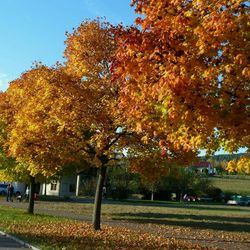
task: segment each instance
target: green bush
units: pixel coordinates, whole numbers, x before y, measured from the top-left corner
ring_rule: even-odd
[[[209,197],[213,198],[214,201],[222,201],[223,197],[224,199],[222,191],[220,188],[216,188],[216,187],[211,186],[209,187],[205,190],[205,195],[209,196]]]

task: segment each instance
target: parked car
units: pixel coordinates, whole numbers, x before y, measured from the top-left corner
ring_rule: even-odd
[[[8,184],[9,183],[0,183],[0,195],[5,195],[7,194]],[[17,189],[21,187],[18,186],[14,184],[16,183],[13,184],[14,188],[14,195],[18,196],[21,195],[22,192],[20,190],[22,189]]]
[[[238,205],[238,203],[242,197],[243,196],[237,195],[232,195],[228,201],[227,202],[228,205]]]
[[[245,197],[241,197],[239,201],[238,200],[237,205],[248,206],[250,206],[250,196],[243,196]]]
[[[0,184],[0,195],[6,195],[7,194],[7,190],[8,184]]]

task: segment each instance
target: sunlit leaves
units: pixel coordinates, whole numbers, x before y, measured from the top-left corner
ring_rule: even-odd
[[[226,169],[229,173],[237,173],[250,174],[250,158],[246,156],[244,156],[239,159],[240,160],[233,160],[229,162],[228,163]]]
[[[5,102],[8,103],[11,109],[10,111],[6,110],[7,116],[6,122],[7,126],[6,131],[8,135],[7,139],[5,143],[8,154],[20,162],[26,163],[29,167],[30,172],[34,175],[40,172],[47,176],[57,172],[58,168],[62,166],[64,162],[72,160],[72,154],[73,150],[79,150],[76,145],[71,143],[71,121],[80,117],[75,114],[80,114],[84,107],[81,107],[81,97],[76,95],[81,89],[79,84],[73,78],[68,76],[60,69],[51,69],[44,66],[40,66],[25,73],[18,79],[12,82],[6,93],[7,97]],[[67,109],[67,115],[63,120],[64,112]]]
[[[133,3],[137,12],[143,15],[135,21],[141,27],[124,30],[118,36],[119,49],[117,55],[117,77],[123,80],[121,91],[120,106],[131,125],[138,130],[144,130],[151,134],[157,134],[173,143],[178,148],[182,148],[186,151],[202,148],[207,148],[214,150],[219,147],[227,147],[231,152],[242,146],[249,146],[248,130],[250,125],[249,120],[249,25],[249,6],[242,1],[175,1],[147,1],[135,0]],[[218,143],[220,137],[223,143]]]

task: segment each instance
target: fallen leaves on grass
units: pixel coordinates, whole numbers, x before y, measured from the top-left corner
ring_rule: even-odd
[[[169,239],[147,233],[134,232],[134,231],[128,229],[117,227],[103,226],[101,231],[93,231],[91,224],[70,220],[45,222],[41,221],[37,221],[28,221],[24,224],[14,222],[10,224],[8,220],[8,225],[3,222],[0,222],[0,226],[8,228],[8,231],[19,236],[35,240],[38,242],[44,242],[53,249],[85,249],[172,249],[170,250],[179,249],[214,249],[191,244],[192,243],[181,242],[175,239]]]

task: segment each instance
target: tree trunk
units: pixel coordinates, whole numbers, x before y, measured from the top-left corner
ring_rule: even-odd
[[[29,196],[29,201],[28,212],[29,214],[33,214],[34,212],[34,204],[35,188],[35,177],[31,176],[30,177],[30,186],[29,193],[30,191]]]
[[[76,194],[75,194],[78,198],[79,194],[80,184],[81,179],[80,174],[77,174],[77,178],[76,187]]]
[[[47,181],[45,181],[44,188],[44,194],[42,195],[47,196]]]
[[[99,173],[97,185],[96,189],[94,206],[93,217],[92,223],[94,231],[95,230],[100,230],[100,224],[101,210],[102,196],[104,184],[104,182],[107,168],[108,167],[104,166],[100,168]]]
[[[154,199],[154,191],[152,189],[151,194],[151,201],[155,200]]]
[[[176,194],[176,201],[179,201],[180,202],[182,197],[180,196],[182,196],[180,191],[177,191]]]

